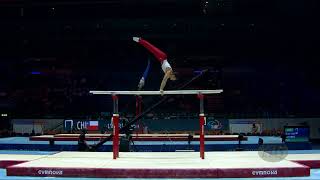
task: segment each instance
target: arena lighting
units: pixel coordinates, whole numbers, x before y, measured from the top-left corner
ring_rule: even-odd
[[[0,115],[3,117],[7,117],[9,115],[5,113]]]

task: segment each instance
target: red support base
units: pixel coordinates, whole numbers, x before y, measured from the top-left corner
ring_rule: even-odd
[[[200,143],[200,158],[203,159],[204,159],[205,155],[205,147],[204,140],[205,142],[204,132],[205,118],[204,114],[200,114],[199,116],[200,130],[200,139],[199,137]]]
[[[113,114],[113,118],[112,116],[113,122],[113,135],[114,133],[113,140],[113,159],[117,159],[115,158],[119,157],[119,114]]]

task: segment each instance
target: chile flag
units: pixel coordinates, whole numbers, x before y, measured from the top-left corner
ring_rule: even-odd
[[[98,130],[99,125],[98,127],[98,121],[88,121],[87,120],[86,125],[87,130],[93,131]]]

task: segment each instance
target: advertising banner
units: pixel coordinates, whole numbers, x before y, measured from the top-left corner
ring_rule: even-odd
[[[147,119],[142,119],[137,123],[133,125],[133,129],[138,129],[140,124],[141,126],[148,127],[148,130],[153,131],[199,131],[199,118],[184,118],[174,117],[176,118],[156,119],[149,118]],[[84,120],[66,119],[64,122],[64,131],[78,131],[83,129],[87,129],[89,131],[112,131],[113,125],[110,117],[110,120]],[[206,117],[206,122],[205,129],[209,131],[225,131],[229,130],[229,123],[228,119],[210,117]],[[122,122],[123,118],[120,118],[120,128],[124,126]]]

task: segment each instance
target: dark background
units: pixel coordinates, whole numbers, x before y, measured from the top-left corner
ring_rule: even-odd
[[[58,117],[85,116],[111,111],[111,98],[90,96],[88,90],[135,90],[149,58],[153,64],[146,85],[145,90],[158,90],[163,75],[159,64],[147,50],[132,41],[132,36],[139,36],[149,41],[167,53],[169,61],[177,72],[178,81],[168,83],[167,89],[171,89],[178,84],[186,82],[203,69],[210,70],[205,75],[190,85],[188,89],[225,89],[221,96],[209,96],[206,101],[206,112],[224,116],[241,117],[308,117],[319,116],[320,90],[319,77],[319,39],[319,1],[314,0],[163,0],[69,0],[0,0],[0,112],[8,114],[8,117]],[[179,112],[198,112],[198,105],[195,98],[179,96],[159,108],[158,111]],[[134,113],[134,97],[121,99],[121,108]],[[157,98],[145,101],[145,106],[150,106]]]

